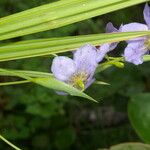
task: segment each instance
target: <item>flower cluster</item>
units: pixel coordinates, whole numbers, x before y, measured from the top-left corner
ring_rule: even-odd
[[[103,59],[108,52],[111,51],[116,48],[118,43],[110,43],[108,44],[106,43],[97,48],[89,44],[85,45],[84,46],[77,49],[73,54],[73,59],[69,58],[65,56],[59,56],[55,57],[52,63],[51,70],[56,79],[57,79],[70,85],[80,90],[84,90],[88,87],[95,81],[94,74],[96,69],[98,65]],[[138,65],[143,63],[143,55],[147,54],[150,47],[150,37],[148,36],[144,36],[146,37],[137,38],[126,41],[127,43],[127,47],[126,47],[123,55],[125,60],[125,61]],[[131,23],[123,25],[121,25],[119,29],[115,28],[112,23],[108,23],[106,26],[106,33],[116,32],[120,32],[141,31],[146,31],[150,29],[150,7],[146,3],[144,10],[144,17],[146,24],[136,23]]]
[[[132,63],[136,65],[142,64],[143,62],[143,56],[148,53],[148,52],[150,49],[150,37],[148,36],[144,36],[146,37],[131,39],[133,40],[128,40],[127,42],[128,44],[126,48],[125,49],[124,54],[125,60]],[[136,23],[137,22],[127,24],[123,26],[121,30],[122,32],[137,31],[146,31],[150,29],[150,7],[146,3],[144,10],[143,15],[144,13],[144,17],[146,24]]]

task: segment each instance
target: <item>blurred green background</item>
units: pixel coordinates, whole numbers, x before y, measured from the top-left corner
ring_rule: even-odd
[[[95,104],[84,99],[70,96],[59,96],[53,91],[34,84],[28,84],[12,86],[0,87],[0,133],[15,144],[24,150],[70,150],[68,149],[77,150],[95,150],[99,148],[106,148],[112,145],[124,142],[130,142],[141,141],[132,127],[127,114],[127,106],[128,102],[133,95],[144,92],[150,92],[150,69],[148,69],[150,63],[147,62],[137,67],[131,64],[125,64],[125,69],[120,69],[113,67],[96,76],[97,80],[101,80],[110,83],[110,86],[98,85],[92,85],[86,92],[99,101],[99,104]],[[123,24],[136,21],[137,22],[144,22],[143,17],[143,10],[144,4],[136,6],[97,17],[71,25],[57,29],[36,34],[17,38],[10,40],[8,42],[39,38],[55,37],[72,35],[91,34],[105,32],[105,26],[110,20],[118,28],[123,22]],[[19,60],[0,63],[0,67],[41,71],[49,72],[51,63],[53,57],[48,56],[46,57],[42,57]],[[8,15],[37,6],[51,2],[53,0],[0,0],[0,17]],[[116,56],[122,54],[125,46],[123,41],[114,52],[109,55]],[[11,150],[11,148],[0,140],[0,150]],[[8,81],[13,81],[15,78],[0,77],[0,82]]]

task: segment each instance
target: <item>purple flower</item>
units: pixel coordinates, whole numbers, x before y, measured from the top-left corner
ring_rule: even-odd
[[[143,11],[145,21],[149,29],[150,29],[150,6],[149,8],[148,4],[146,4],[144,9],[144,13]]]
[[[145,36],[143,37],[135,38],[127,41],[128,44],[126,48],[125,47],[124,56],[126,61],[129,62],[134,63],[132,64],[138,65],[143,63],[143,56],[148,53],[148,50],[150,50],[150,38],[149,36]],[[144,10],[143,15],[144,13],[144,17],[146,24],[136,23],[137,22],[127,24],[123,26],[121,30],[122,32],[139,31],[146,31],[150,29],[150,7],[146,3]]]
[[[83,90],[90,86],[94,81],[95,79],[93,78],[97,65],[98,65],[96,61],[97,55],[97,53],[96,48],[90,45],[86,45],[82,47],[81,47],[74,52],[73,55],[73,59],[69,58],[65,56],[59,56],[55,57],[52,63],[51,70],[54,76],[59,80],[71,85],[76,88],[80,90]]]
[[[119,42],[114,42],[116,43],[110,43],[102,44],[99,48],[97,52],[98,53],[97,62],[101,62],[105,56],[109,51],[111,51],[117,47],[118,43]],[[115,28],[111,22],[109,22],[106,26],[106,33],[120,32],[120,31],[122,27],[122,24],[119,29],[119,30]]]

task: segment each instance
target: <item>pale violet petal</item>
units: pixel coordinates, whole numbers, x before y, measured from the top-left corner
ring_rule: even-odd
[[[102,44],[97,51],[97,61],[98,63],[102,61],[106,54],[110,51],[111,51],[117,47],[118,43],[119,42],[113,42],[115,43],[110,43]],[[122,26],[122,24],[119,29],[119,30],[113,26],[113,25],[110,21],[108,24],[107,22],[106,29],[106,33],[120,32],[120,30]]]
[[[106,33],[117,32],[118,32],[118,29],[114,27],[112,23],[110,21],[108,24],[107,22],[106,29]]]
[[[118,43],[119,42],[114,42],[116,43],[112,43],[108,44],[109,43],[103,44],[98,48],[97,53],[97,61],[98,63],[102,61],[107,53],[113,50],[117,47]]]
[[[88,80],[85,86],[85,90],[86,89],[90,86],[95,82],[95,78],[90,78],[92,79]]]
[[[150,30],[150,6],[149,8],[148,4],[146,4],[143,12],[145,21],[147,24]]]
[[[56,91],[57,94],[60,95],[64,96],[68,95],[68,93],[60,91]]]
[[[147,31],[148,30],[148,26],[144,24],[138,23],[134,22],[136,23],[131,23],[123,25],[121,28],[121,32],[126,32],[141,31]],[[141,37],[137,38],[131,39],[126,42],[128,42],[142,40],[146,37]]]
[[[136,22],[132,23],[126,24],[121,27],[121,31],[123,32],[127,32],[138,31],[147,31],[148,29],[147,25],[141,23],[137,23]]]
[[[114,50],[117,46],[118,44],[118,42],[113,42],[115,43],[111,43],[110,46],[110,51]]]
[[[67,57],[63,56],[59,56],[55,57],[52,63],[51,70],[55,77],[59,80],[63,81],[67,81],[70,77],[70,76],[76,72],[76,66],[75,62],[71,59]]]
[[[97,66],[96,58],[97,56],[97,49],[93,46],[88,44],[84,46],[79,48],[74,54],[73,58],[76,63],[79,73],[81,71],[84,71],[88,73],[89,75],[94,73]]]
[[[121,32],[122,30],[123,24],[121,24],[118,30],[118,32]]]
[[[107,22],[106,29],[106,33],[119,32],[121,32],[121,30],[123,26],[123,24],[120,25],[119,29],[115,28],[111,22],[109,22],[108,24]]]
[[[97,61],[98,63],[102,61],[105,56],[110,50],[110,44],[104,44],[102,45],[101,45],[97,51]]]
[[[143,55],[147,53],[147,51],[144,46],[144,41],[140,41],[142,42],[130,42],[125,49],[124,53],[124,57],[126,61],[132,63],[136,65],[138,65],[143,63]]]

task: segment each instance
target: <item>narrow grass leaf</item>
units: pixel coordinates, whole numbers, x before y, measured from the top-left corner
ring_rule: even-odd
[[[0,68],[0,71],[5,73],[7,74],[11,74],[12,76],[16,76],[27,80],[28,82],[32,82],[45,87],[51,89],[57,90],[58,91],[62,91],[67,93],[73,96],[76,96],[85,98],[95,102],[97,102],[97,101],[83,92],[65,83],[58,80],[51,76],[50,77],[38,78],[32,78],[29,76],[28,76],[22,72],[21,74],[21,72],[17,72],[12,70],[11,71],[9,70]]]
[[[38,8],[34,8],[33,15],[37,14],[35,15],[37,16],[32,16],[32,10],[29,11],[30,15],[26,11],[21,13],[21,15],[17,14],[16,17],[11,16],[10,20],[9,22],[9,17],[4,19],[3,18],[1,19],[2,23],[0,21],[0,40],[5,40],[11,38],[25,35],[34,33],[48,30],[64,26],[90,18],[100,15],[104,14],[124,8],[135,5],[141,3],[149,1],[150,0],[133,0],[135,1],[127,0],[107,0],[103,1],[97,0],[81,0],[80,2],[77,0],[73,0],[71,4],[71,1],[69,1],[66,6],[66,4],[62,4],[57,10],[55,6],[54,8],[56,9],[48,9],[42,8],[45,11],[43,13],[37,13]],[[23,18],[14,22],[11,18],[17,18],[18,16],[21,17]],[[3,24],[3,20],[7,20],[7,24]],[[46,9],[47,12],[45,12]]]
[[[9,44],[8,46],[0,46],[0,61],[5,61],[19,59],[32,57],[48,55],[53,55],[59,53],[75,50],[75,49],[88,43],[91,44],[96,45],[100,45],[104,43],[109,43],[121,41],[130,39],[150,34],[150,31],[144,31],[142,32],[131,32],[121,33],[101,34],[87,35],[67,37],[47,39],[43,40],[37,40],[37,42],[32,40],[32,42],[28,41],[24,42],[16,43]]]

